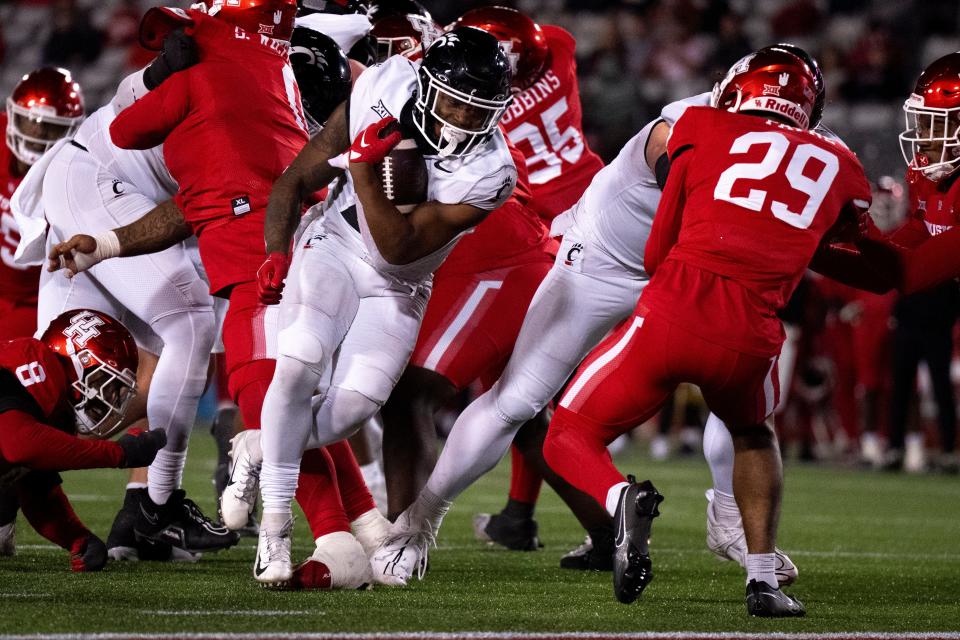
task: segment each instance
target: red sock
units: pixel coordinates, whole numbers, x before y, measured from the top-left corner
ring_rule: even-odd
[[[542,486],[543,478],[532,464],[525,458],[516,445],[511,446],[511,480],[509,492],[509,499],[531,505],[536,504]]]
[[[546,462],[555,472],[576,488],[592,496],[600,505],[605,507],[608,490],[614,485],[626,480],[615,467],[606,446],[603,427],[563,407],[558,407],[551,421],[545,441],[543,451]]]
[[[301,469],[296,494],[296,498],[307,519],[315,539],[330,533],[340,531],[350,532],[350,521],[345,513],[338,484],[333,460],[326,448],[305,450],[301,463]]]
[[[26,476],[16,484],[22,512],[33,528],[46,539],[69,551],[76,541],[86,538],[90,533],[77,516],[59,484],[60,480],[58,474],[34,472]]]
[[[327,449],[332,458],[342,501],[347,518],[351,522],[364,513],[376,508],[375,503],[365,482],[354,454],[346,440],[329,445]]]

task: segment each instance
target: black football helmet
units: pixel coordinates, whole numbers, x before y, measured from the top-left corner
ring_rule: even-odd
[[[497,39],[487,32],[471,27],[458,27],[446,33],[432,44],[426,52],[418,72],[418,84],[414,106],[414,124],[428,143],[442,156],[463,156],[473,151],[496,130],[501,117],[512,101],[510,64]]]
[[[346,55],[330,37],[308,28],[298,27],[293,30],[289,55],[290,60],[300,91],[302,104],[308,117],[311,134],[320,129],[334,109],[350,95],[351,87],[351,71]]]
[[[813,73],[815,84],[814,88],[816,92],[813,109],[810,118],[809,130],[813,130],[818,126],[822,118],[825,102],[825,85],[824,78],[818,63],[808,52],[799,46],[788,43],[778,43],[778,44],[765,47],[760,51],[775,50],[784,50],[794,55],[799,58],[810,68]]]

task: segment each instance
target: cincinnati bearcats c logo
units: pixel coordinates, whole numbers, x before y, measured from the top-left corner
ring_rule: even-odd
[[[574,261],[578,259],[580,255],[583,251],[583,245],[580,243],[575,243],[568,251],[565,259],[564,264],[568,266],[572,265]]]

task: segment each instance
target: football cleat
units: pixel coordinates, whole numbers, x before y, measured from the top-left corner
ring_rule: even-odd
[[[185,493],[181,488],[172,493],[166,504],[157,506],[147,495],[142,496],[139,503],[137,517],[134,527],[135,539],[139,542],[146,540],[164,543],[191,553],[217,551],[231,547],[239,541],[240,535],[229,530],[205,516],[193,501],[185,497]]]
[[[389,536],[374,552],[370,560],[373,573],[373,578],[376,583],[392,586],[405,586],[414,573],[421,580],[426,571],[429,548],[435,545],[435,535],[427,521],[423,521],[417,526],[410,521],[408,510],[401,514],[391,527]]]
[[[262,452],[260,446],[260,430],[250,429],[237,434],[232,440],[230,476],[222,494],[220,504],[220,513],[225,526],[233,531],[246,527],[255,507],[262,461]]]
[[[707,546],[719,559],[736,561],[745,570],[747,549],[745,535],[742,525],[742,520],[738,517],[735,522],[728,518],[728,522],[723,522],[724,519],[718,512],[714,498],[714,489],[708,489],[705,494],[708,502],[707,511]],[[776,574],[780,588],[793,584],[798,577],[798,569],[786,553],[775,547],[776,563]]]
[[[762,581],[752,580],[746,586],[746,607],[749,615],[757,617],[798,617],[806,615],[804,605],[797,599],[790,596]]]
[[[329,567],[322,562],[311,557],[294,567],[290,581],[284,586],[288,590],[332,590],[332,579]]]
[[[614,517],[614,532],[613,579],[614,593],[618,601],[627,604],[636,600],[653,577],[648,545],[653,519],[659,515],[658,506],[664,499],[648,479],[638,484],[633,476],[628,476],[629,485],[621,492]]]
[[[480,513],[475,515],[473,519],[473,527],[476,539],[491,544],[497,544],[511,550],[520,551],[534,551],[543,546],[538,537],[538,524],[533,518],[511,517],[502,512],[497,514]]]
[[[363,589],[367,587],[373,582],[373,578],[370,561],[363,547],[351,533],[341,531],[324,535],[316,540],[316,547],[311,559],[329,568],[330,582],[330,589]]]
[[[291,515],[277,530],[263,524],[260,529],[257,550],[253,571],[254,579],[266,586],[285,587],[292,578],[293,574],[291,559],[292,533],[293,519]]]
[[[8,557],[16,555],[15,533],[16,525],[15,521],[4,525],[0,526],[0,557]]]
[[[560,561],[560,568],[567,569],[589,571],[613,571],[614,538],[612,529],[607,531],[595,530],[588,534],[583,544],[572,550],[562,557]]]
[[[390,536],[391,522],[385,518],[379,510],[375,508],[366,512],[351,522],[351,531],[364,550],[365,555],[369,558],[385,540]]]
[[[123,505],[115,517],[106,542],[108,557],[115,561],[150,561],[195,562],[200,559],[200,554],[196,554],[172,547],[170,544],[146,539],[137,540],[134,530],[139,512],[139,506],[142,498],[147,496],[147,489],[126,489]]]

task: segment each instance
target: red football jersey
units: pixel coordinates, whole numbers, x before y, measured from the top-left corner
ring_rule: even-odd
[[[198,237],[200,251],[214,294],[229,285],[253,280],[265,257],[263,230],[266,204],[273,184],[308,140],[299,93],[287,56],[288,44],[248,32],[222,21],[191,10],[195,25],[191,30],[200,51],[200,63],[173,76],[118,115],[110,127],[113,142],[124,149],[148,149],[163,142],[165,162],[180,188],[175,200]]]
[[[549,238],[549,231],[543,221],[530,205],[532,196],[522,155],[516,147],[508,141],[509,148],[518,173],[516,186],[510,198],[469,233],[462,237],[435,274],[439,277],[455,274],[469,274],[512,266],[529,260],[530,251],[540,248],[544,251],[555,250],[556,242]]]
[[[50,420],[62,410],[65,402],[69,402],[67,378],[59,358],[39,340],[32,338],[19,338],[0,342],[0,368],[12,372],[37,403],[43,414],[44,420]]]
[[[906,177],[909,196],[908,203],[908,218],[906,224],[892,236],[900,245],[915,246],[932,236],[936,236],[960,224],[960,174],[956,174],[938,182],[931,181],[920,172],[909,168]]]
[[[778,354],[784,331],[776,315],[791,295],[823,238],[847,205],[866,210],[871,200],[870,188],[857,157],[841,144],[814,133],[749,115],[731,113],[708,107],[690,107],[673,127],[668,145],[672,166],[646,249],[645,266],[654,276],[640,299],[641,314],[659,313],[691,332],[723,346],[756,355]]]
[[[15,264],[13,258],[20,239],[19,231],[10,208],[10,199],[22,179],[13,175],[15,159],[6,144],[0,144],[0,299],[11,303],[16,302],[20,304],[36,304],[38,296],[40,267],[25,267]],[[0,130],[6,131],[7,119],[6,113],[0,113]]]
[[[548,223],[555,217],[576,203],[594,176],[604,166],[601,158],[589,149],[582,127],[582,114],[576,70],[575,41],[572,35],[560,27],[547,25],[543,28],[550,51],[550,64],[542,79],[515,97],[511,105],[502,118],[501,125],[509,138],[523,152],[534,197],[532,205]]]

